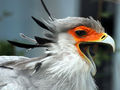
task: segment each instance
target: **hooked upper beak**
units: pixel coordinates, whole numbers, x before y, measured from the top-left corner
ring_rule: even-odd
[[[115,43],[112,37],[108,35],[105,33],[106,37],[105,38],[101,40],[97,40],[94,42],[95,41],[91,42],[83,42],[79,44],[79,46],[81,50],[84,54],[86,59],[85,59],[87,63],[91,65],[92,69],[91,70],[92,75],[94,76],[96,73],[96,66],[91,55],[90,50],[89,48],[85,49],[83,48],[88,47],[93,47],[95,49],[94,45],[104,44],[112,47],[114,53],[115,51]]]
[[[107,36],[104,40],[98,41],[96,42],[100,43],[98,42],[109,45],[112,47],[113,52],[115,52],[115,42],[111,36],[107,35]],[[94,76],[96,72],[96,68],[92,58],[91,57],[91,62],[93,67],[92,74]],[[90,55],[89,54],[89,56],[90,56]]]
[[[103,40],[99,42],[106,44],[107,44],[111,46],[113,50],[114,53],[115,51],[115,42],[111,36],[107,35],[107,37]]]

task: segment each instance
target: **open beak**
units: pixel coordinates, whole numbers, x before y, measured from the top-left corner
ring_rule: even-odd
[[[94,76],[96,73],[96,66],[93,60],[92,56],[90,52],[90,50],[91,46],[94,50],[96,47],[94,46],[98,45],[96,46],[103,45],[112,47],[114,53],[115,51],[115,43],[111,36],[108,35],[102,40],[95,41],[91,42],[93,41],[89,42],[83,42],[79,44],[79,47],[82,52],[85,56],[86,59],[85,59],[88,64],[91,65],[92,69],[91,67],[91,74]],[[99,48],[99,47],[98,46],[98,48]],[[87,49],[86,50],[86,48],[87,48]]]
[[[115,51],[115,43],[112,37],[108,35],[104,40],[100,41],[101,43],[110,45],[112,48],[114,53]]]

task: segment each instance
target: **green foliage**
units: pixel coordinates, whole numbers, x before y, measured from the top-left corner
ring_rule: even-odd
[[[111,60],[112,56],[111,58],[112,51],[111,47],[109,47],[105,46],[107,47],[103,46],[101,47],[99,47],[96,54],[94,58],[95,59],[95,63],[99,68],[101,66],[102,62],[106,62],[110,60]]]
[[[5,41],[0,41],[0,55],[24,55],[23,51],[16,51],[15,47],[7,42]]]
[[[108,17],[112,16],[112,13],[106,12],[102,12],[101,15],[101,17],[106,18],[110,18]]]
[[[7,42],[4,41],[0,41],[0,55],[15,55],[15,49],[12,45]]]

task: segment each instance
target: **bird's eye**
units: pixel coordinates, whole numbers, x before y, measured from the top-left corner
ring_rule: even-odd
[[[82,36],[87,34],[88,33],[84,30],[78,30],[74,32],[79,36]]]

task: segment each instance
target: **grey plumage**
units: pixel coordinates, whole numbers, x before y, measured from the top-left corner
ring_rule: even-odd
[[[92,18],[76,17],[70,17],[63,19],[56,19],[52,17],[52,16],[47,9],[43,1],[44,0],[41,0],[44,7],[48,14],[50,18],[50,20],[42,22],[37,19],[33,17],[33,20],[39,25],[43,28],[48,30],[49,32],[44,35],[48,38],[46,39],[38,37],[35,37],[35,39],[32,39],[28,37],[23,35],[22,37],[26,39],[28,39],[34,42],[36,44],[29,45],[12,42],[12,44],[26,48],[32,48],[46,46],[47,50],[46,52],[45,50],[45,55],[41,57],[31,58],[15,56],[1,56],[0,59],[0,86],[1,90],[89,90],[97,90],[97,88],[94,82],[93,78],[91,74],[93,67],[89,67],[89,65],[83,60],[82,59],[78,53],[77,50],[74,45],[75,43],[74,39],[67,33],[65,33],[69,30],[74,28],[78,26],[84,26],[89,27],[95,30],[99,33],[104,31],[104,29],[100,23]]]
[[[83,19],[87,20],[84,18],[74,17],[69,18],[57,20],[50,22],[49,25],[53,27],[51,28],[57,31],[56,32],[55,38],[57,42],[55,43],[50,42],[50,47],[47,47],[48,49],[49,50],[44,53],[51,54],[53,55],[49,56],[45,56],[41,58],[41,57],[31,59],[27,58],[28,59],[21,60],[21,58],[20,57],[18,61],[14,60],[13,60],[11,64],[6,64],[12,61],[10,61],[5,63],[1,63],[1,66],[5,66],[11,68],[13,68],[13,70],[10,70],[6,68],[5,69],[1,68],[2,71],[0,71],[5,73],[6,74],[11,73],[12,71],[13,75],[11,76],[8,75],[7,82],[4,78],[2,81],[3,85],[4,83],[7,84],[0,87],[6,88],[9,90],[11,90],[11,87],[15,89],[12,90],[89,90],[87,89],[88,87],[89,89],[90,90],[96,90],[96,86],[93,79],[92,78],[91,73],[91,69],[85,68],[84,66],[89,67],[82,61],[80,61],[81,58],[76,51],[75,47],[71,45],[74,43],[74,40],[67,34],[64,33],[69,29],[71,29],[79,25],[81,25],[82,22],[80,22]],[[72,60],[71,58],[71,62],[68,63],[70,57],[75,58],[79,61],[77,61],[73,63],[74,59]],[[85,72],[79,73],[78,71],[82,70],[81,69]],[[76,22],[72,23],[68,23],[73,20]],[[6,61],[1,56],[0,59]],[[39,63],[41,63],[41,66],[39,66]],[[87,84],[87,87],[86,89],[85,85]],[[12,58],[12,56],[10,60],[14,59]],[[6,72],[3,71],[3,70],[8,71]],[[77,66],[76,68],[73,66]],[[81,65],[81,66],[79,65],[80,63]],[[83,85],[81,84],[82,82],[83,84]],[[13,86],[16,85],[16,87]],[[89,20],[88,18],[86,19]],[[63,22],[64,24],[61,23]],[[4,57],[7,58],[9,57]],[[83,62],[83,67],[82,65]],[[63,28],[62,26],[63,24]],[[68,56],[67,54],[68,52]]]

